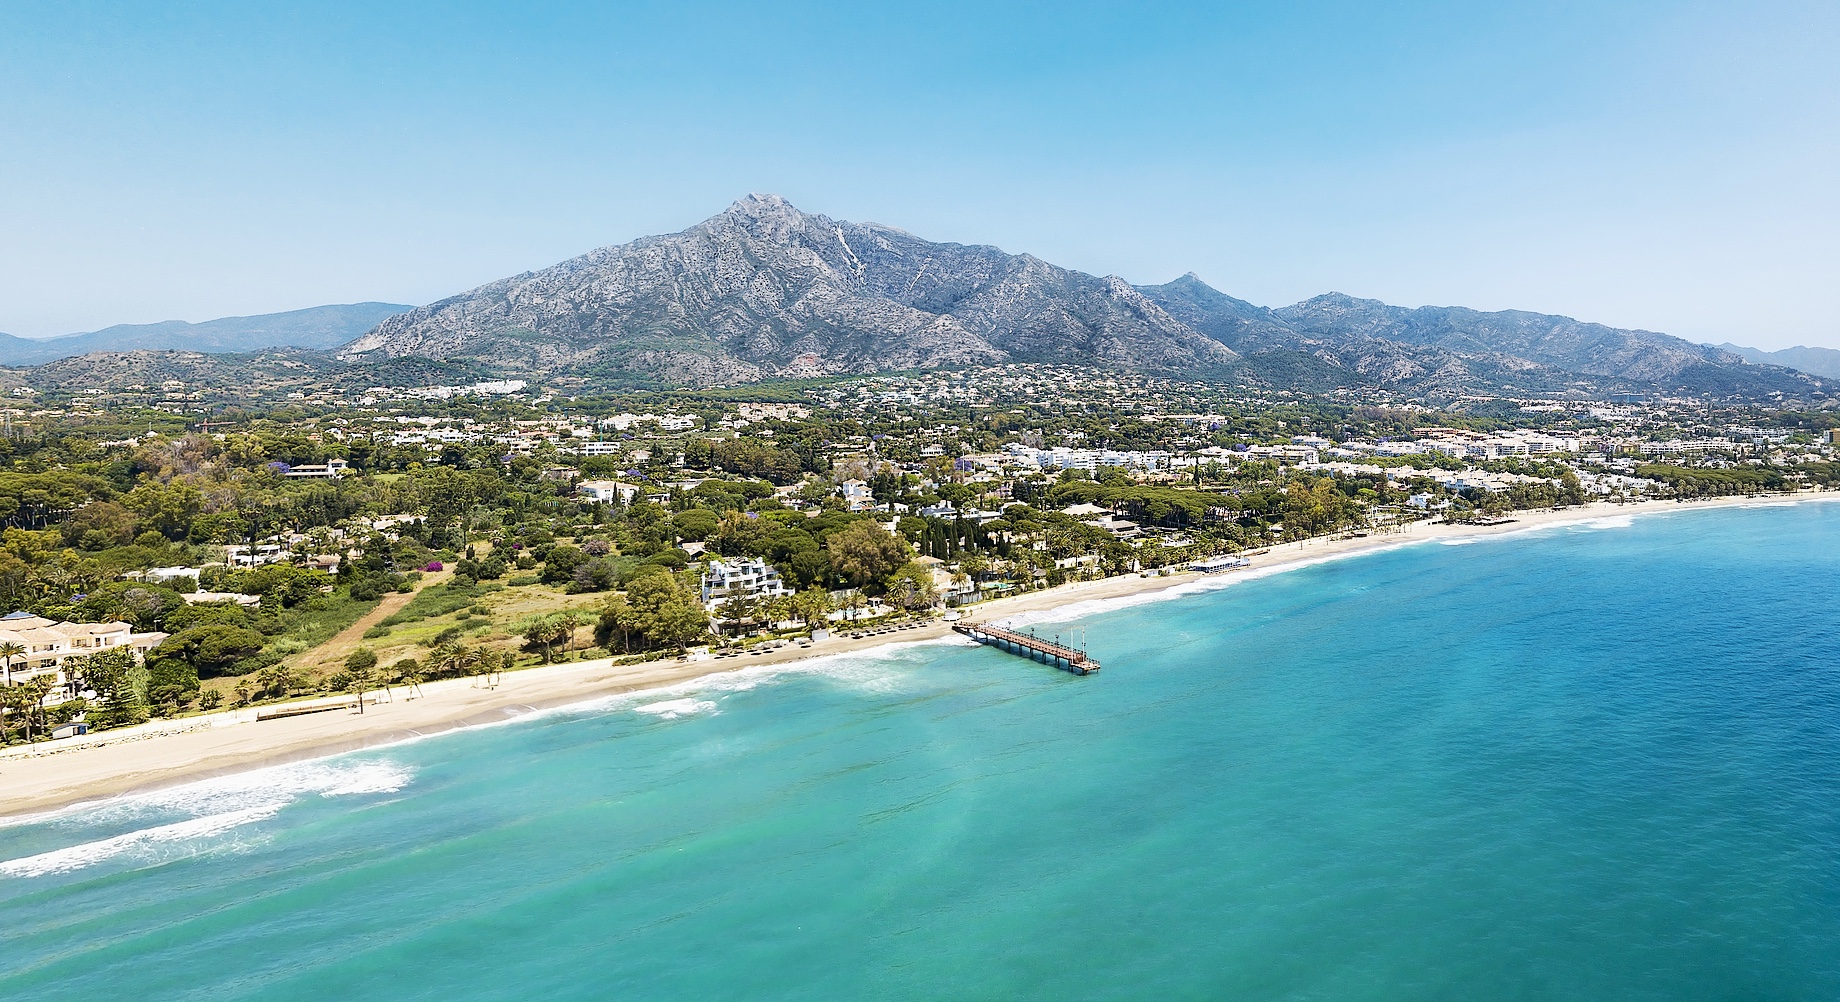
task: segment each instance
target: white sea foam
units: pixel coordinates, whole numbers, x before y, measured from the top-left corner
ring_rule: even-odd
[[[634,712],[650,714],[665,720],[670,720],[715,711],[718,705],[712,700],[699,700],[692,698],[680,698],[641,705],[633,707]]]
[[[1477,543],[1478,539],[1474,537],[1463,537],[1465,538],[1447,539],[1439,540],[1440,545],[1449,546],[1458,546],[1471,545]]]
[[[995,625],[1012,628],[1043,623],[1064,622],[1097,614],[1222,590],[1238,584],[1340,560],[1379,553],[1419,544],[1427,540],[1407,540],[1396,543],[1317,557],[1305,557],[1254,569],[1211,575],[1160,589],[1119,596],[1078,601],[1051,608],[1015,614],[995,621]]]
[[[388,760],[341,761],[335,758],[269,767],[73,805],[49,812],[6,819],[0,827],[13,827],[27,824],[75,821],[87,824],[123,824],[150,817],[181,815],[206,817],[294,802],[306,796],[332,797],[395,792],[412,782],[413,770]]]
[[[17,877],[30,877],[71,872],[129,853],[170,854],[177,847],[182,852],[195,851],[195,847],[183,845],[211,838],[241,826],[272,817],[288,805],[284,800],[144,829],[30,856],[0,862],[0,874]]]

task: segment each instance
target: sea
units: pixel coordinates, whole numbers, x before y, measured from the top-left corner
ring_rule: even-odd
[[[1034,616],[1034,630],[1084,642],[1105,667],[1087,678],[954,639],[725,674],[664,691],[600,700],[401,744],[134,795],[0,825],[0,999],[73,999],[990,999],[1481,1000],[1840,999],[1840,505],[1800,503],[1615,516],[1473,540],[1411,545]]]

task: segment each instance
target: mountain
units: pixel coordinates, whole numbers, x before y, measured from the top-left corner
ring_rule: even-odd
[[[1357,373],[1367,382],[1416,393],[1455,393],[1485,390],[1560,392],[1571,390],[1763,396],[1775,393],[1797,396],[1825,392],[1820,381],[1778,365],[1751,365],[1742,355],[1654,332],[1613,328],[1563,317],[1519,311],[1483,312],[1457,307],[1404,308],[1332,292],[1274,311],[1217,292],[1192,274],[1163,285],[1140,287],[1140,291],[1178,319],[1256,362],[1259,352],[1286,351],[1308,354],[1331,366]]]
[[[257,316],[224,318],[200,323],[177,321],[109,327],[98,331],[36,340],[0,334],[0,365],[30,365],[103,351],[174,350],[213,352],[245,352],[276,347],[328,349],[342,345],[368,331],[388,317],[412,308],[404,305],[370,302],[325,306]]]
[[[1786,366],[1816,375],[1840,380],[1840,350],[1816,347],[1797,346],[1785,349],[1770,351],[1724,343],[1716,348],[1740,356],[1755,364]]]
[[[1332,293],[1277,310],[1220,293],[1192,274],[1163,285],[1136,287],[986,246],[931,242],[892,227],[848,222],[802,212],[775,195],[751,195],[689,230],[605,248],[389,318],[340,352],[348,360],[415,357],[470,360],[502,370],[678,386],[1004,362],[1076,363],[1305,390],[1377,386],[1415,395],[1486,393],[1677,393],[1695,395],[1813,397],[1827,393],[1821,380],[1780,366],[1751,364],[1739,355],[1665,335],[1519,311],[1488,313],[1453,307],[1404,308]]]
[[[196,392],[212,400],[279,399],[288,391],[315,392],[332,389],[357,393],[373,386],[416,386],[471,383],[489,375],[478,366],[461,361],[416,358],[378,359],[374,363],[352,364],[322,350],[282,347],[242,353],[160,350],[106,351],[59,359],[30,368],[0,368],[0,391],[24,385],[43,391],[80,392],[87,389],[136,390],[158,396],[168,390],[180,394]]]
[[[1236,354],[1172,317],[1121,278],[1099,278],[991,247],[929,242],[888,226],[853,223],[801,212],[777,195],[752,195],[686,231],[604,248],[539,271],[508,278],[390,319],[342,350],[345,358],[380,356],[468,357],[514,368],[621,376],[692,385],[1011,361],[1083,363],[1198,375],[1225,374]]]

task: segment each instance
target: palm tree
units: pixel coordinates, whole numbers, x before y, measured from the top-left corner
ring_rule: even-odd
[[[429,656],[430,665],[441,671],[459,675],[466,674],[475,662],[474,652],[463,645],[454,642],[437,647]]]
[[[11,664],[16,657],[24,656],[28,652],[22,645],[12,642],[0,643],[0,661],[4,666],[4,684],[8,686],[12,685],[11,676]]]
[[[564,642],[565,656],[572,653],[574,635],[577,627],[583,624],[585,618],[581,612],[573,610],[566,610],[553,615],[552,622],[558,638]]]
[[[765,599],[760,606],[762,615],[767,621],[769,626],[794,618],[796,614],[792,595],[776,595]]]
[[[511,664],[514,658],[513,652],[507,651],[493,651],[482,648],[480,655],[484,658],[493,687],[502,682],[503,673]]]
[[[43,714],[43,700],[53,687],[53,680],[51,676],[41,675],[28,680],[21,685],[20,699],[24,715],[27,742],[32,741],[32,728],[35,715],[42,720]]]
[[[793,597],[792,604],[798,616],[808,627],[822,621],[831,608],[828,594],[820,588],[807,588]]]
[[[420,662],[412,658],[393,663],[390,670],[395,673],[401,684],[409,687],[414,695],[418,696],[422,694],[420,684],[424,677],[424,672]]]
[[[520,635],[531,645],[542,645],[544,653],[543,659],[546,664],[552,660],[554,643],[572,633],[572,624],[564,626],[557,619],[550,617],[541,617],[524,621],[519,630]]]
[[[23,691],[9,685],[0,689],[0,743],[5,743],[10,730],[8,718],[23,709]]]

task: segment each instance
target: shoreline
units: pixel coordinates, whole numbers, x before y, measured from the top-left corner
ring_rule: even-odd
[[[257,722],[255,707],[145,724],[63,741],[0,749],[0,821],[20,819],[156,788],[394,744],[467,728],[518,720],[535,713],[615,696],[668,689],[747,669],[794,663],[952,637],[950,624],[936,621],[920,627],[856,639],[845,637],[722,661],[655,661],[615,667],[608,658],[507,672],[495,688],[483,688],[478,678],[447,679],[422,685],[422,696],[406,699],[400,686],[389,700],[367,704],[363,714],[339,710]],[[1511,521],[1492,525],[1411,524],[1403,529],[1353,538],[1328,538],[1274,545],[1237,571],[1212,574],[1183,571],[1145,577],[1130,574],[995,599],[961,610],[968,621],[993,622],[1024,617],[1033,622],[1056,621],[1099,612],[1124,600],[1157,601],[1194,594],[1197,582],[1230,583],[1371,552],[1443,540],[1506,535],[1615,517],[1840,499],[1840,493],[1815,491],[1781,495],[1741,496],[1694,501],[1596,502],[1581,507],[1514,513]]]

